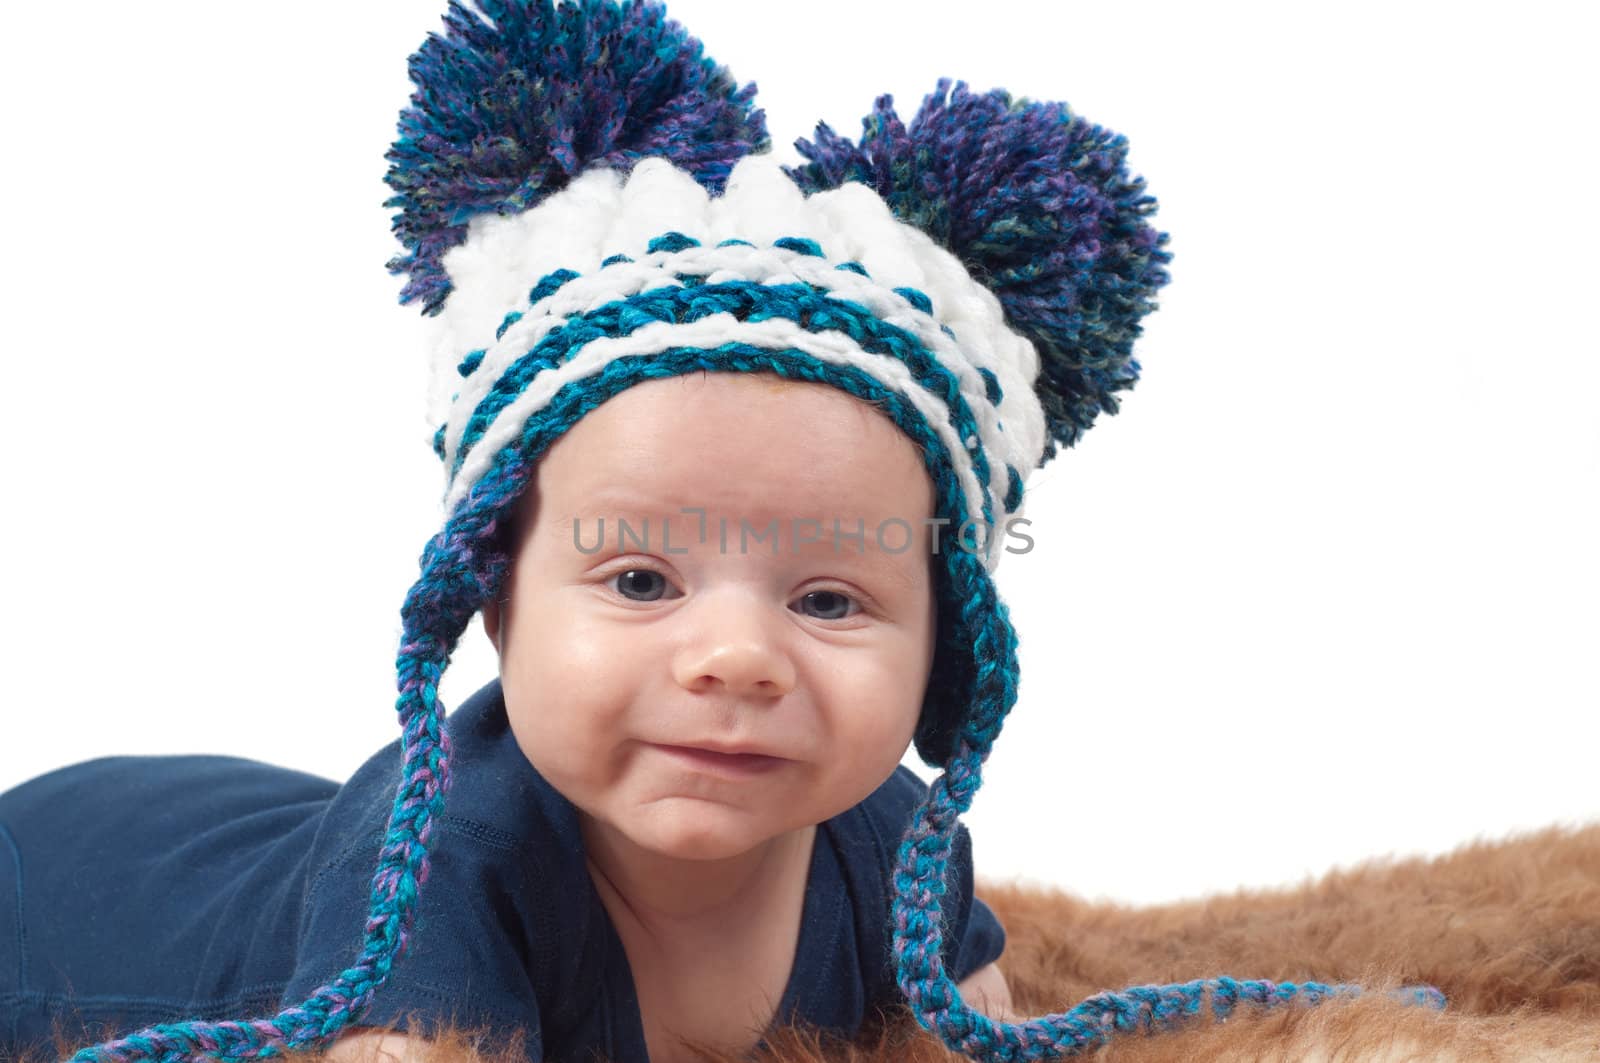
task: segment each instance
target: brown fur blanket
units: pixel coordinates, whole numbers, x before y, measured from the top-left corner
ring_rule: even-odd
[[[983,884],[978,889],[1009,931],[1003,960],[1017,1010],[1029,1016],[1063,1011],[1101,990],[1217,977],[1358,983],[1369,988],[1361,997],[1260,1010],[1242,1002],[1224,1023],[1203,1015],[1170,1032],[1119,1035],[1080,1058],[1127,1063],[1314,1061],[1325,1063],[1397,1063],[1401,1061],[1600,1061],[1600,822],[1579,829],[1559,827],[1467,844],[1439,858],[1374,859],[1297,889],[1247,891],[1143,908],[1084,901],[1066,893]],[[849,1045],[826,1043],[800,1030],[781,1031],[760,1063],[958,1060],[899,1011]],[[436,1044],[427,1059],[463,1063],[520,1059],[514,1045],[496,1051],[464,1032]],[[1380,990],[1405,984],[1434,984],[1449,998],[1443,1012],[1386,998]]]

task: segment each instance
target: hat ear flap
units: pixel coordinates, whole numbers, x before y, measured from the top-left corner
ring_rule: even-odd
[[[458,0],[450,0],[444,36],[431,33],[408,63],[415,90],[399,121],[399,136],[385,157],[392,162],[385,179],[395,193],[384,205],[401,208],[391,227],[408,252],[389,261],[389,272],[411,274],[399,302],[422,300],[424,314],[436,314],[451,290],[440,258],[466,238],[468,220],[481,213],[513,214],[528,210],[588,168],[608,167],[626,171],[638,159],[655,155],[669,159],[717,193],[735,161],[770,146],[763,111],[752,107],[756,84],[739,88],[729,71],[702,54],[703,45],[653,1],[618,5],[612,0],[575,0],[557,8],[551,0],[477,0],[481,15]]]
[[[920,229],[951,253],[998,298],[1009,326],[1034,344],[1041,361],[1035,386],[1049,433],[1040,466],[1057,454],[1056,442],[1071,447],[1102,411],[1117,413],[1116,391],[1133,387],[1141,367],[1131,355],[1143,315],[1156,308],[1153,293],[1168,281],[1168,233],[1157,232],[1144,218],[1156,209],[1156,199],[1144,193],[1144,178],[1128,178],[1125,138],[1075,116],[1065,103],[1033,102],[998,89],[977,96],[943,78],[907,128],[895,114],[891,95],[879,96],[856,145],[819,123],[815,141],[798,140],[795,147],[810,162],[786,170],[805,191],[813,192],[855,181],[873,187],[900,219]]]

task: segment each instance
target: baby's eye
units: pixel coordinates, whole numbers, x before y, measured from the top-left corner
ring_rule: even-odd
[[[629,600],[640,601],[656,601],[661,597],[661,590],[669,586],[661,573],[650,569],[631,569],[620,572],[611,578],[617,582],[618,593]]]
[[[818,616],[817,619],[834,620],[843,619],[853,614],[849,610],[849,606],[855,603],[854,599],[844,593],[832,590],[818,590],[803,595],[800,601],[819,605],[826,615]],[[840,608],[844,609],[843,614],[835,611]]]
[[[608,585],[614,581],[618,595],[632,601],[649,602],[660,600],[670,585],[661,573],[651,569],[628,569],[617,573],[608,580]],[[816,619],[833,620],[844,619],[860,611],[860,606],[851,596],[835,590],[820,590],[806,593],[798,601],[817,610]]]

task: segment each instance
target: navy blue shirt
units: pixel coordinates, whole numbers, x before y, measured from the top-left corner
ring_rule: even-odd
[[[0,1049],[48,1047],[52,1019],[80,1022],[85,1044],[160,1021],[253,1018],[300,1002],[352,964],[360,953],[373,873],[402,769],[398,738],[368,760],[344,785],[259,761],[223,756],[109,757],[61,768],[0,795]],[[407,947],[358,1023],[396,1026],[424,1036],[443,1023],[525,1033],[529,1060],[584,1059],[593,1050],[617,1061],[647,1059],[633,980],[623,948],[586,869],[576,809],[529,765],[511,734],[498,679],[482,688],[445,719],[453,747],[452,785],[430,841],[431,864]],[[798,1020],[850,1037],[874,1009],[899,1002],[890,955],[891,874],[895,850],[926,785],[903,766],[862,803],[818,826],[794,964],[773,1025]],[[957,981],[998,958],[1006,940],[999,922],[972,894],[971,840],[961,827],[946,898],[945,964]]]

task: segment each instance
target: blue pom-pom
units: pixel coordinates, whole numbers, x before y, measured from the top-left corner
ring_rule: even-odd
[[[386,264],[391,273],[410,273],[399,302],[422,300],[424,313],[437,314],[451,288],[440,258],[465,238],[468,220],[481,213],[511,214],[527,210],[591,166],[628,170],[640,157],[663,156],[719,194],[735,161],[770,147],[763,111],[752,106],[756,84],[739,88],[729,72],[701,53],[703,45],[654,2],[617,3],[612,0],[573,0],[558,7],[550,0],[476,0],[483,14],[450,0],[443,36],[431,33],[408,63],[415,90],[399,121],[399,136],[385,157],[392,163],[385,178],[395,193],[384,205],[401,208],[391,226],[407,251]]]
[[[1071,447],[1102,412],[1117,413],[1116,392],[1133,386],[1141,369],[1131,350],[1158,289],[1168,282],[1169,234],[1157,231],[1144,219],[1156,210],[1156,199],[1144,193],[1144,179],[1127,175],[1125,138],[1075,116],[1066,104],[1014,99],[1002,88],[977,96],[945,77],[925,100],[909,129],[898,118],[890,95],[879,97],[856,145],[819,123],[815,142],[797,140],[796,147],[809,163],[784,169],[808,194],[856,180],[878,191],[899,218],[921,229],[956,256],[1001,301],[1009,326],[1033,341],[1042,361],[1036,387],[1050,434],[1040,465],[1056,455],[1056,441]]]

